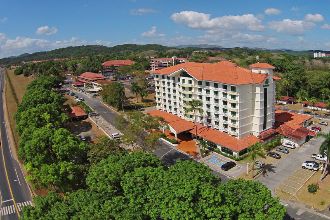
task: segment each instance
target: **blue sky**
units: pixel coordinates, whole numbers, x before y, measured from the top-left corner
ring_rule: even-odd
[[[242,0],[183,0],[179,1],[147,0],[65,0],[32,0],[28,1],[16,0],[0,0],[0,57],[4,57],[23,53],[46,50],[74,45],[99,44],[110,46],[126,43],[135,43],[139,44],[156,43],[167,45],[208,44],[230,47],[239,46],[270,48],[282,48],[299,50],[310,49],[319,49],[330,50],[330,2],[325,0],[256,0],[252,1]]]

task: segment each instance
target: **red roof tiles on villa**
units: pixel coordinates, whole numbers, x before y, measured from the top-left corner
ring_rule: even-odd
[[[77,106],[72,106],[71,109],[71,114],[70,112],[71,117],[83,117],[88,115],[86,113],[81,107]]]
[[[166,75],[170,75],[177,72],[181,70],[185,71],[192,76],[198,80],[212,81],[224,83],[237,85],[246,84],[262,84],[267,77],[267,75],[265,74],[252,73],[250,70],[240,67],[233,63],[228,61],[223,61],[216,63],[201,63],[189,62],[169,67],[154,71],[155,74]]]

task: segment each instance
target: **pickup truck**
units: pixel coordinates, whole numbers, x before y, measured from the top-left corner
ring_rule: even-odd
[[[312,156],[311,157],[317,160],[324,161],[324,162],[327,161],[327,156],[324,156],[320,154],[312,154]]]

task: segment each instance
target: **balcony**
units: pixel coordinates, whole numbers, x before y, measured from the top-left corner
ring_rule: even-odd
[[[229,114],[228,117],[231,119],[236,119],[237,120],[238,119],[238,115]]]
[[[190,90],[181,90],[181,93],[186,94],[192,94],[193,92],[193,90],[189,91]]]
[[[230,95],[238,95],[237,91],[233,91],[227,90],[227,93]]]
[[[183,83],[181,83],[181,87],[185,87],[185,88],[189,87],[193,87],[193,84]]]

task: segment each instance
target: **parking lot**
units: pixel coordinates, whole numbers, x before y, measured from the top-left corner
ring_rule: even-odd
[[[272,163],[273,167],[271,171],[266,174],[268,175],[262,175],[257,178],[260,182],[264,184],[273,191],[283,185],[292,186],[287,183],[291,182],[294,183],[293,179],[298,179],[295,178],[296,174],[303,174],[311,171],[305,170],[301,171],[302,169],[301,167],[303,162],[308,160],[312,160],[311,155],[319,152],[319,148],[322,143],[324,139],[318,136],[313,138],[299,147],[295,149],[289,149],[290,153],[285,155],[281,153],[282,158],[278,160],[272,158]],[[322,132],[326,133],[330,131],[330,126],[319,126],[322,128]],[[289,190],[287,191],[294,192],[295,189]],[[302,175],[302,180],[306,179]],[[299,185],[299,182],[296,183]]]
[[[281,183],[276,190],[278,190],[289,194],[293,196],[295,196],[299,189],[317,172],[305,169],[298,169],[290,176]]]

